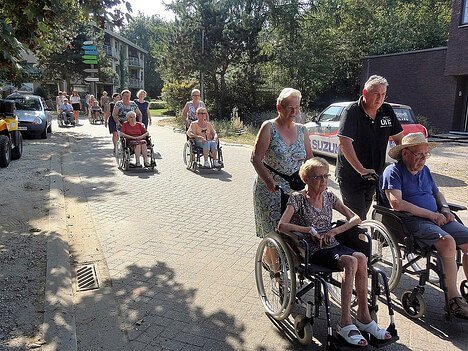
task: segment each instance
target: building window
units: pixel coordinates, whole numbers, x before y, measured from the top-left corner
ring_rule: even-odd
[[[463,25],[468,24],[468,0],[463,0],[462,3],[462,11],[461,24]]]

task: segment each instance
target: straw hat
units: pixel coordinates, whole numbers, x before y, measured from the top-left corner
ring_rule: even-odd
[[[401,150],[412,146],[416,146],[425,145],[429,146],[429,151],[439,144],[432,142],[428,142],[422,132],[418,132],[416,133],[410,133],[403,137],[401,145],[397,145],[390,149],[388,153],[389,156],[394,159],[401,159]]]

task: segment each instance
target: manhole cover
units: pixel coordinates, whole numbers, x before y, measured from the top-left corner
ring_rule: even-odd
[[[77,288],[78,291],[90,290],[99,288],[99,285],[96,272],[95,264],[88,264],[86,265],[78,266],[76,270]]]

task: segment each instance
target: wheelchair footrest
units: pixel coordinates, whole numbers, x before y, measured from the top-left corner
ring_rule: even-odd
[[[384,347],[397,341],[399,338],[397,331],[394,324],[392,323],[387,329],[387,330],[392,336],[391,338],[386,340],[382,340],[378,339],[366,332],[362,332],[362,334],[368,341],[369,345],[374,346],[372,347],[379,348]]]
[[[365,346],[353,345],[346,342],[342,337],[338,335],[337,337],[333,336],[329,336],[327,342],[327,350],[338,351],[352,351],[361,350],[365,351],[369,350],[369,345]]]

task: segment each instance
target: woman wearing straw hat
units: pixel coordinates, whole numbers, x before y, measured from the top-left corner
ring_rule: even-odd
[[[435,247],[442,259],[449,301],[448,305],[453,315],[459,318],[468,319],[468,304],[460,295],[457,289],[457,267],[455,259],[457,245],[463,252],[463,264],[465,276],[468,280],[468,228],[455,220],[445,198],[436,185],[429,169],[425,164],[427,159],[431,155],[430,150],[435,147],[436,143],[427,142],[422,133],[411,133],[402,138],[402,143],[389,150],[389,156],[398,160],[398,163],[390,165],[384,170],[382,177],[382,187],[391,207],[396,210],[408,212],[414,215],[404,220],[406,225],[420,247]]]

